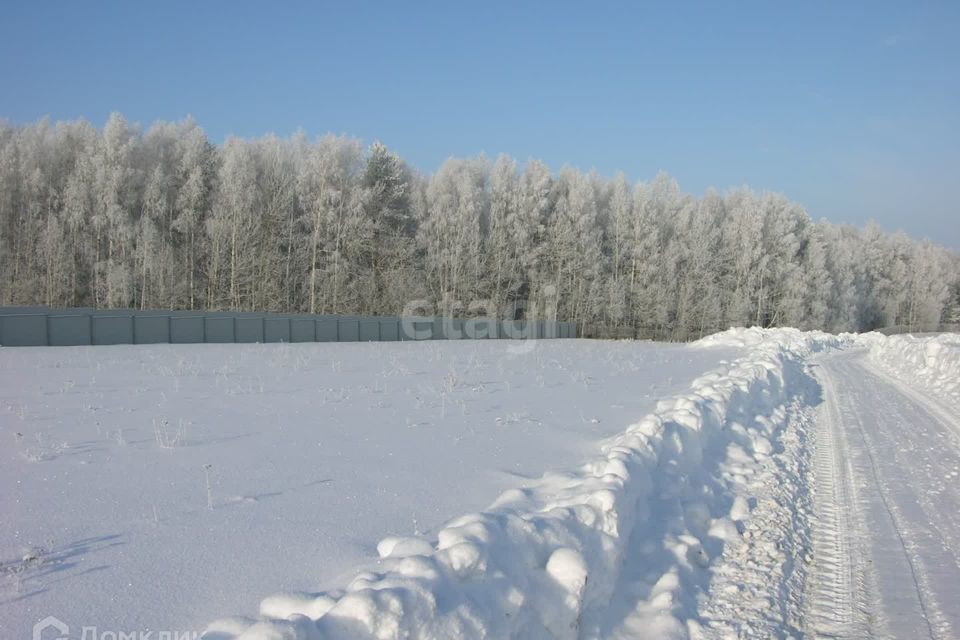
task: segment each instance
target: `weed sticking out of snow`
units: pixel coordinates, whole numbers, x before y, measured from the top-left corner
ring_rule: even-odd
[[[22,450],[21,455],[27,460],[31,462],[40,462],[54,460],[70,447],[69,443],[55,441],[42,432],[35,433],[35,445],[27,447]],[[20,441],[24,437],[18,431]]]
[[[211,476],[213,465],[208,463],[203,465],[203,469],[205,481],[207,507],[210,511],[214,509],[213,494]]]
[[[31,574],[54,561],[49,550],[53,547],[53,542],[49,541],[47,547],[26,547],[19,559],[0,564],[0,574],[12,582],[15,593],[20,594],[23,590],[24,584]]]
[[[172,427],[167,419],[157,418],[152,420],[153,426],[154,438],[157,446],[163,449],[171,449],[176,447],[185,446],[187,442],[187,429],[190,423],[182,418],[178,419],[176,428]]]

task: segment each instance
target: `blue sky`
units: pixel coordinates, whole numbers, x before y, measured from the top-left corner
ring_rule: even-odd
[[[747,184],[757,189],[779,191],[804,204],[813,217],[860,224],[873,217],[883,225],[960,249],[960,208],[954,189],[960,170],[960,2],[711,2],[695,3],[435,2],[308,2],[37,2],[6,3],[0,21],[0,116],[21,124],[48,115],[55,120],[83,117],[101,125],[113,109],[140,123],[194,116],[217,143],[229,135],[289,134],[301,128],[312,136],[331,131],[384,142],[421,170],[433,172],[447,156],[508,153],[521,160],[538,156],[556,170],[566,164],[610,175],[622,169],[630,179],[646,180],[665,169],[693,193]]]

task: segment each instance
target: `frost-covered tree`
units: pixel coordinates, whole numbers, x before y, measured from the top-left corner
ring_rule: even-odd
[[[828,241],[823,224],[807,223],[804,228],[804,235],[801,246],[801,274],[802,282],[800,286],[803,308],[797,323],[798,327],[806,329],[830,328],[830,298],[835,282],[829,271],[827,249]]]
[[[257,256],[262,238],[260,227],[261,212],[256,206],[257,167],[249,144],[236,138],[231,138],[224,144],[218,177],[218,196],[215,202],[212,215],[206,223],[210,250],[209,259],[208,308],[249,310],[253,308],[252,302],[255,286]]]
[[[252,152],[257,166],[254,209],[259,212],[258,231],[260,237],[254,266],[254,290],[250,308],[258,310],[297,308],[296,301],[303,286],[303,273],[293,268],[298,230],[297,221],[301,214],[296,191],[296,185],[299,156],[305,143],[300,134],[289,142],[271,135],[256,142]]]
[[[137,250],[137,273],[139,292],[139,308],[146,309],[150,304],[157,306],[162,296],[154,288],[163,282],[162,271],[165,248],[161,240],[161,229],[169,208],[165,178],[162,165],[157,165],[152,171],[145,190],[140,218],[138,225]]]
[[[766,194],[760,202],[764,211],[763,252],[768,258],[761,272],[757,324],[780,326],[799,326],[804,317],[804,278],[802,249],[809,219],[800,207],[778,194]]]
[[[451,159],[445,162],[430,181],[427,190],[427,216],[420,226],[421,243],[425,250],[425,273],[436,301],[444,306],[454,302],[472,299],[480,294],[482,276],[482,229],[487,203],[486,184],[489,167],[485,158],[468,160]]]
[[[943,310],[942,315],[942,322],[947,325],[951,326],[955,331],[960,328],[960,274],[960,260],[953,256],[950,260],[952,263],[950,270],[954,275],[954,281],[949,285],[948,301]]]
[[[409,280],[414,261],[414,244],[409,239],[416,236],[416,221],[410,210],[409,198],[411,177],[408,169],[401,159],[381,143],[376,142],[370,147],[362,179],[364,215],[369,227],[369,235],[362,249],[363,272],[367,275],[363,282],[365,304],[364,311],[371,314],[388,308],[390,313],[400,313],[413,285]]]
[[[135,228],[134,223],[133,164],[134,146],[137,132],[129,127],[125,119],[119,113],[112,113],[104,127],[98,150],[94,157],[94,190],[95,196],[93,222],[96,238],[95,282],[94,287],[96,305],[111,308],[124,308],[133,302],[134,273],[134,244]]]
[[[555,184],[556,194],[550,216],[547,220],[545,269],[542,273],[543,283],[554,287],[557,295],[557,312],[560,317],[569,318],[579,323],[596,323],[600,291],[600,285],[604,264],[601,248],[602,239],[598,220],[597,197],[589,177],[571,169],[563,169]],[[538,308],[545,308],[547,304],[545,287],[541,287],[537,301]]]
[[[507,292],[507,306],[502,315],[508,319],[519,319],[525,316],[524,304],[527,299],[544,299],[546,286],[554,286],[546,269],[544,259],[546,248],[546,227],[554,205],[553,190],[553,178],[548,168],[541,161],[530,159],[520,177],[517,193],[517,208],[508,226],[515,240],[511,252],[516,264],[517,276],[516,286]]]
[[[524,281],[522,264],[517,251],[517,241],[513,231],[519,212],[519,190],[516,161],[502,154],[494,164],[490,175],[489,224],[484,249],[486,260],[486,282],[484,287],[485,295],[497,310],[505,310],[511,300],[515,298]]]
[[[677,262],[673,270],[676,274],[675,290],[672,295],[676,298],[673,323],[673,337],[683,340],[702,336],[719,325],[721,315],[722,303],[719,278],[721,271],[718,258],[721,239],[721,227],[725,213],[723,199],[711,190],[704,198],[687,202],[678,212],[676,225],[674,229],[676,250],[672,254]]]
[[[303,253],[307,260],[306,268],[309,274],[307,311],[311,313],[340,313],[352,308],[354,293],[348,289],[349,282],[359,276],[360,257],[371,233],[370,226],[363,216],[363,203],[360,179],[362,172],[362,149],[359,142],[344,137],[326,136],[310,148],[300,168],[298,179],[298,194],[303,204],[306,247]]]
[[[737,189],[724,195],[687,196],[667,173],[633,186],[620,174],[609,180],[566,167],[557,174],[535,159],[520,168],[510,157],[450,159],[433,175],[418,174],[380,142],[366,148],[350,137],[233,139],[215,147],[193,120],[155,123],[144,133],[114,113],[100,131],[85,121],[17,126],[0,122],[0,303],[197,309],[204,308],[331,313],[395,314],[411,300],[425,298],[448,312],[450,303],[483,300],[503,318],[551,317],[579,322],[583,335],[685,340],[734,325],[786,325],[844,331],[896,326],[918,331],[960,321],[960,256],[934,244],[886,232],[873,222],[861,228],[812,221],[802,208],[781,195]]]

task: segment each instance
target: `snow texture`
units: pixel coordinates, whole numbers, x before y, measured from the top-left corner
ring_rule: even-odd
[[[267,345],[161,345],[0,349],[0,613],[0,638],[27,638],[34,622],[53,614],[77,629],[92,624],[103,630],[202,630],[212,619],[235,612],[258,613],[258,602],[271,593],[324,591],[343,586],[360,568],[377,566],[381,552],[391,559],[424,551],[444,523],[464,513],[483,510],[502,491],[519,488],[551,469],[573,469],[598,451],[599,443],[655,408],[658,399],[685,391],[698,375],[742,351],[646,343],[566,340],[529,342],[497,341]],[[264,603],[264,614],[283,619],[292,612],[284,599]],[[312,597],[313,605],[294,604],[313,618],[320,615],[327,601]],[[467,547],[458,547],[458,562],[468,563]]]
[[[960,411],[960,335],[947,333],[936,336],[916,337],[912,335],[884,336],[877,333],[870,333],[859,338],[870,348],[870,359],[884,370],[899,378],[905,379],[917,387],[928,390],[941,399],[953,405],[953,409]]]
[[[672,638],[905,637],[955,638],[960,627],[956,585],[960,580],[960,424],[957,419],[958,338],[830,334],[784,329],[732,329],[685,346],[575,340],[533,344],[467,343],[96,348],[96,362],[84,348],[2,350],[0,371],[6,390],[3,418],[17,429],[0,474],[13,490],[0,525],[5,586],[0,625],[18,632],[50,612],[98,609],[102,628],[203,628],[206,640],[311,640],[347,638]],[[77,542],[43,544],[45,532]]]
[[[762,504],[751,491],[778,492],[770,482],[751,483],[755,475],[771,472],[764,464],[781,435],[793,403],[809,389],[810,380],[799,369],[800,360],[811,352],[841,345],[841,339],[826,334],[754,329],[733,331],[701,341],[700,345],[745,348],[748,354],[696,380],[689,391],[659,402],[655,411],[603,444],[601,454],[570,473],[549,473],[524,488],[505,491],[488,510],[456,517],[423,544],[408,539],[382,542],[383,566],[357,575],[343,590],[316,595],[274,595],[264,601],[256,622],[233,618],[211,623],[205,636],[212,640],[236,640],[360,638],[524,638],[635,637],[638,632],[664,638],[696,636],[704,633],[696,592],[729,563],[729,546],[737,547],[750,528],[752,504]],[[753,586],[774,596],[789,588],[789,576],[757,566]],[[771,568],[782,566],[784,550],[777,547],[777,530],[746,544],[766,546]],[[710,613],[733,621],[741,611],[719,597],[710,602]],[[768,599],[769,615],[790,615]],[[731,591],[741,579],[736,575],[729,583]]]

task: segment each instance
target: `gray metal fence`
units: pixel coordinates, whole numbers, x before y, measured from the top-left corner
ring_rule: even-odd
[[[928,335],[946,333],[960,333],[960,324],[952,324],[943,323],[934,327],[929,326],[925,327],[913,327],[906,325],[898,325],[875,329],[878,332],[888,336],[905,334],[922,335]]]
[[[500,321],[483,318],[469,319],[434,317],[386,317],[223,312],[70,309],[52,309],[41,307],[0,307],[0,346],[60,346],[171,343],[181,344],[204,343],[344,342],[461,339],[545,339],[577,337],[576,324],[544,320]]]

